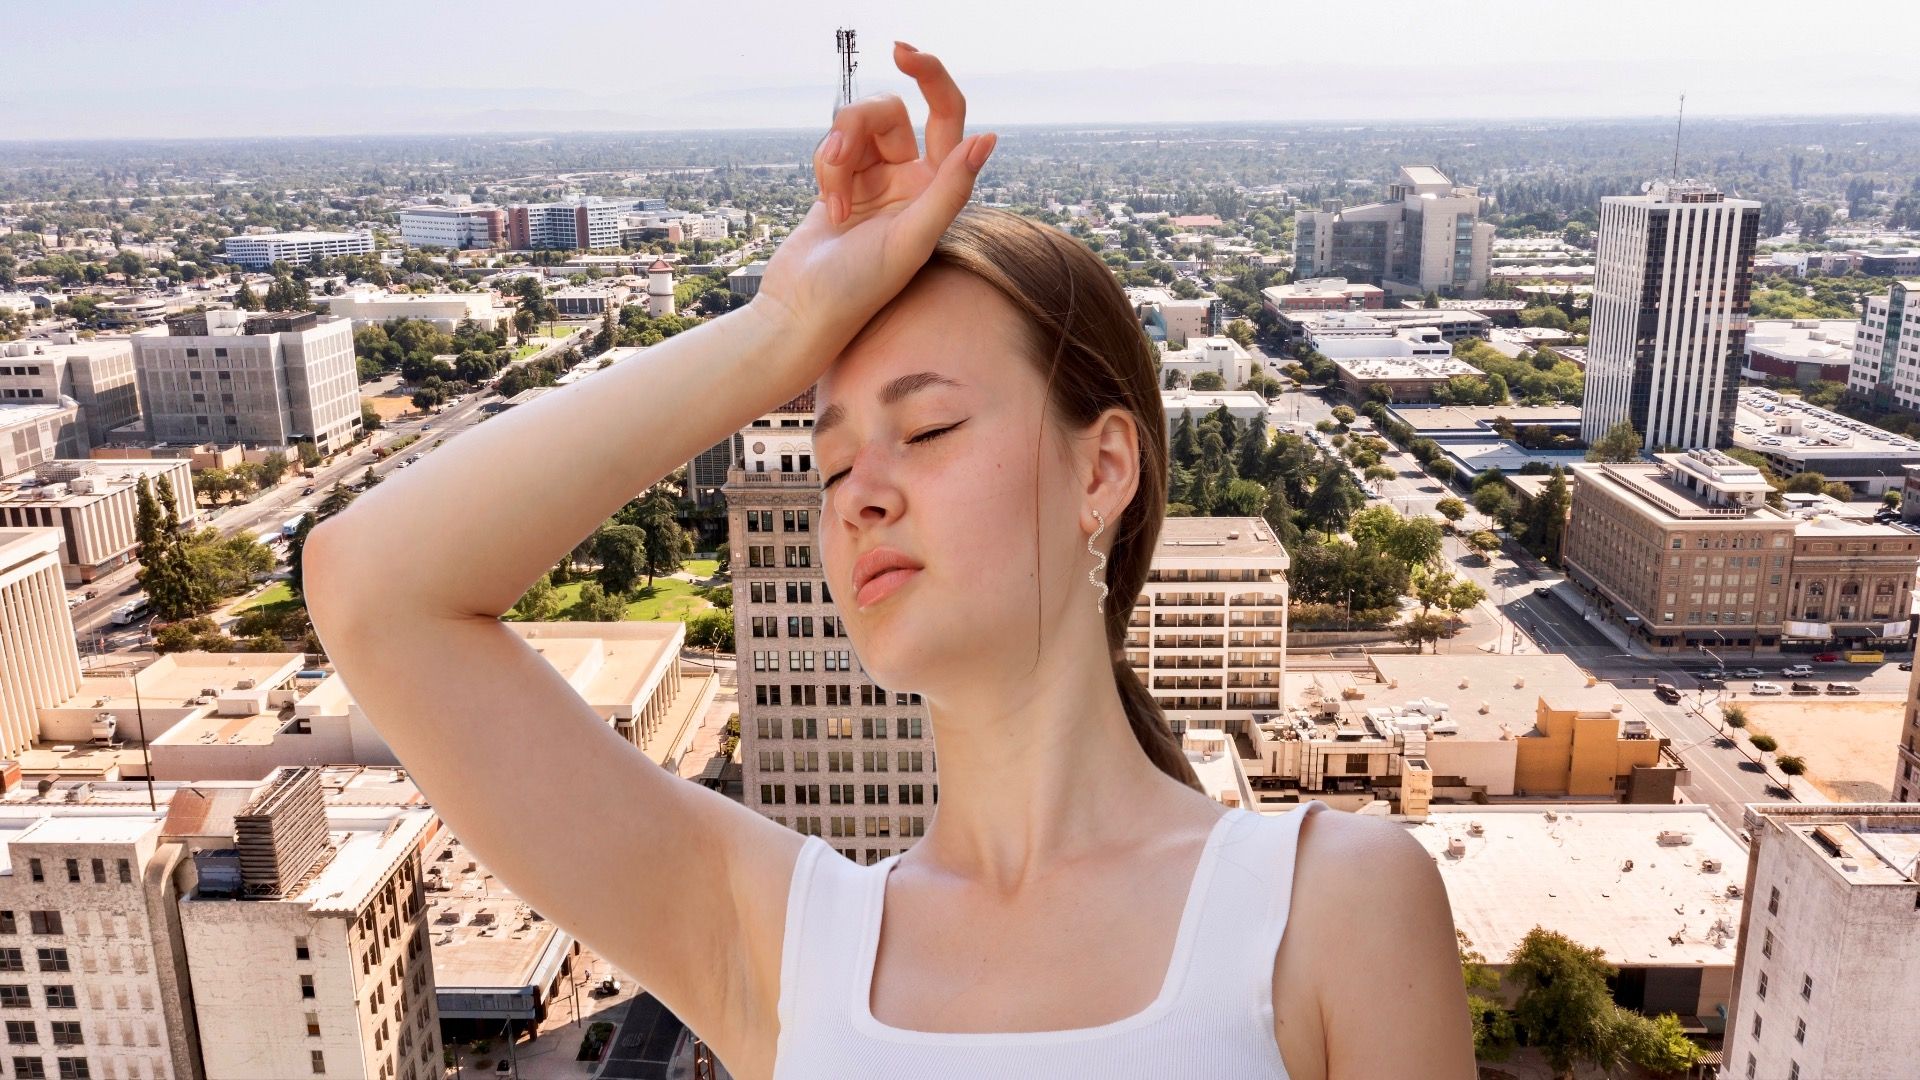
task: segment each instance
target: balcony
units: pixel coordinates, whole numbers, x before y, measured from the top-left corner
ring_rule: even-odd
[[[1217,676],[1212,677],[1190,676],[1155,676],[1151,687],[1156,690],[1206,691],[1218,691],[1223,689],[1222,680]]]
[[[1219,607],[1225,604],[1225,594],[1164,594],[1154,598],[1154,606],[1159,608],[1180,607]]]
[[[1156,614],[1152,625],[1157,628],[1171,627],[1180,628],[1222,628],[1223,624],[1220,614],[1180,614],[1176,615]]]
[[[1267,627],[1278,628],[1284,625],[1284,615],[1278,610],[1261,614],[1233,612],[1228,625],[1234,627]]]
[[[1153,645],[1155,649],[1204,649],[1219,650],[1224,648],[1224,639],[1217,635],[1206,636],[1194,635],[1156,635]]]
[[[757,472],[734,469],[728,471],[728,484],[777,486],[784,487],[819,487],[821,479],[818,470],[786,472]]]

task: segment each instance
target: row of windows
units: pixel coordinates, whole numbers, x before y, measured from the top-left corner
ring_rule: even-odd
[[[7,1043],[15,1045],[31,1045],[39,1043],[38,1022],[33,1020],[7,1020],[5,1024]],[[80,1045],[84,1043],[80,1021],[49,1021],[51,1042],[55,1045]]]
[[[827,707],[854,705],[854,687],[850,684],[787,684],[789,700],[784,703],[797,706],[818,704],[816,691],[825,691]],[[864,707],[884,707],[888,706],[887,691],[874,685],[860,685],[857,704]],[[762,684],[755,686],[757,706],[782,705],[782,684]],[[921,695],[915,693],[895,692],[893,702],[895,706],[917,705],[922,703]]]
[[[8,388],[0,390],[0,398],[15,399],[39,399],[44,397],[44,390],[37,388],[21,389]]]
[[[0,375],[29,376],[37,376],[41,374],[41,369],[37,364],[27,366],[0,366]]]
[[[37,970],[44,972],[66,972],[71,970],[69,955],[66,948],[37,948]],[[0,972],[26,972],[24,950],[13,947],[0,948]]]
[[[56,1075],[59,1080],[91,1080],[92,1076],[88,1059],[81,1057],[57,1057],[57,1073],[51,1074],[47,1071],[45,1060],[39,1057],[13,1056],[13,1076],[22,1080],[48,1080]]]
[[[49,1008],[73,1009],[78,1007],[74,986],[65,984],[43,986],[45,1005]],[[30,988],[24,985],[10,984],[0,984],[0,1008],[32,1008]]]
[[[101,858],[93,858],[88,861],[92,883],[104,885],[108,881],[105,860]],[[67,882],[78,883],[83,882],[81,859],[67,857],[64,861]],[[131,862],[123,858],[115,860],[115,876],[119,884],[132,884]],[[29,859],[30,878],[34,883],[46,881],[42,860],[36,857]]]
[[[785,603],[813,603],[813,581],[753,581],[748,583],[750,601],[756,604],[770,604],[780,602],[780,586],[784,585]],[[821,603],[831,603],[827,582],[821,580],[820,585]]]
[[[896,819],[881,817],[866,817],[868,831],[864,834],[856,831],[857,818],[850,816],[838,816],[825,819],[826,828],[823,832],[823,819],[815,816],[796,817],[790,822],[785,816],[776,816],[772,819],[779,825],[790,826],[803,835],[819,836],[830,835],[839,838],[874,837],[881,836],[920,837],[925,835],[925,818],[902,816]],[[873,861],[874,849],[869,849],[869,862]],[[852,859],[850,852],[841,853]]]
[[[780,512],[782,531],[791,532],[804,532],[811,531],[811,510],[786,509]],[[746,523],[746,531],[750,533],[770,533],[774,531],[774,511],[770,509],[745,511]]]
[[[754,638],[780,638],[780,616],[750,616],[750,636]],[[815,618],[811,616],[788,615],[786,619],[786,637],[814,637]],[[826,616],[820,618],[821,632],[819,636],[827,638],[846,637],[839,618],[834,616]]]
[[[60,911],[36,910],[29,912],[29,932],[34,934],[51,935],[63,934],[63,924]],[[18,933],[16,914],[9,910],[0,910],[0,935],[14,934]],[[43,880],[36,876],[34,880]]]
[[[795,805],[890,805],[888,785],[861,785],[863,790],[856,792],[853,784],[829,784],[826,799],[822,799],[821,784],[796,785],[760,784],[761,806],[787,805],[789,789]],[[897,786],[897,804],[902,805],[926,805],[926,785],[903,784]],[[937,804],[937,784],[934,788],[933,802]]]
[[[773,569],[783,565],[775,561],[774,545],[749,545],[747,549],[748,553],[748,567],[753,568]],[[810,545],[784,545],[784,567],[789,568],[811,568],[813,564],[811,560],[812,549]]]
[[[830,672],[854,672],[851,650],[830,650],[820,654],[823,664],[823,670]],[[810,672],[815,670],[816,652],[809,650],[793,650],[788,653],[786,670],[798,672]],[[753,650],[753,670],[762,672],[782,670],[779,650]]]
[[[865,739],[889,739],[887,717],[861,717],[857,719],[858,737]],[[793,717],[790,722],[791,737],[798,739],[816,739],[821,737],[822,718],[808,717]],[[758,717],[756,734],[760,740],[787,738],[788,720],[778,717]],[[920,739],[924,737],[923,717],[896,717],[893,737],[900,739]],[[852,738],[856,719],[849,717],[824,717],[828,738]]]
[[[895,751],[896,772],[927,772],[925,751]],[[820,772],[821,750],[794,750],[792,754],[792,772]],[[855,773],[853,750],[827,750],[827,772]],[[860,772],[889,771],[887,751],[863,751]],[[760,755],[760,766],[763,771],[786,771],[786,754],[779,750],[761,750]]]

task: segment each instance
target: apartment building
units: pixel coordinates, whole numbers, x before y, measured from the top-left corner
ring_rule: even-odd
[[[1911,804],[1842,803],[1748,805],[1743,825],[1752,837],[1734,976],[1734,996],[1726,1022],[1723,1076],[1756,1080],[1894,1080],[1912,1076],[1920,1054],[1920,1029],[1911,1022],[1912,1003],[1920,998],[1920,935],[1913,932],[1920,896],[1920,815]]]
[[[206,1080],[266,1080],[270,1078],[351,1077],[357,1080],[424,1080],[441,1076],[443,1065],[420,860],[422,842],[439,824],[425,808],[326,806],[319,769],[280,769],[256,788],[184,788],[174,795],[167,828],[193,850],[191,885],[180,890],[179,916]]]
[[[359,436],[362,421],[351,321],[302,311],[253,314],[243,311],[217,310],[169,318],[166,328],[137,332],[131,338],[149,439],[193,444],[239,442],[275,446],[312,441],[323,454],[332,453]]]
[[[402,240],[409,248],[434,247],[452,250],[498,247],[506,237],[508,213],[500,207],[489,205],[421,206],[403,208],[399,213]]]
[[[51,460],[25,472],[0,480],[0,527],[57,529],[61,538],[59,553],[64,583],[71,586],[91,581],[137,558],[138,483],[144,478],[157,494],[159,484],[172,489],[182,526],[192,527],[200,520],[187,459],[109,459]]]
[[[578,197],[560,202],[515,205],[508,208],[506,223],[507,246],[516,249],[587,250],[620,247],[620,221],[632,203],[600,198]]]
[[[1761,203],[1727,198],[1713,186],[1691,180],[1649,184],[1641,195],[1603,197],[1597,234],[1597,256],[1583,406],[1583,438],[1591,444],[1624,419],[1633,423],[1648,450],[1669,446],[1685,449],[1725,447],[1734,429],[1735,396],[1745,355],[1751,274]]]
[[[371,253],[374,249],[372,234],[368,232],[351,232],[296,231],[279,233],[243,235],[227,238],[222,244],[228,261],[252,269],[266,269],[279,262],[306,263],[317,257],[328,258]]]
[[[1913,411],[1920,410],[1920,280],[1893,281],[1886,295],[1865,297],[1863,315],[1854,334],[1851,362],[1847,381],[1849,389],[1882,405]]]
[[[1402,166],[1383,202],[1342,208],[1337,199],[1323,203],[1320,209],[1296,211],[1295,274],[1300,279],[1337,276],[1378,285],[1397,295],[1436,293],[1448,296],[1476,296],[1486,288],[1494,227],[1478,219],[1484,203],[1476,188],[1458,186],[1438,168],[1426,165]]]
[[[51,528],[14,529],[0,527],[0,758],[14,759],[40,735],[39,709],[61,703],[79,692],[82,680],[71,617],[66,605],[59,556],[63,534]]]
[[[57,403],[69,397],[80,406],[87,446],[106,444],[109,431],[140,418],[137,382],[130,341],[123,337],[105,337],[83,340],[70,333],[60,333],[51,340],[0,342],[0,403]]]
[[[1589,594],[1603,613],[1652,649],[1814,650],[1906,641],[1915,568],[1920,565],[1920,537],[1906,530],[1854,517],[1845,505],[1822,498],[1778,510],[1767,502],[1771,487],[1757,469],[1711,449],[1656,455],[1654,462],[1573,465],[1573,503],[1561,555],[1570,579]]]

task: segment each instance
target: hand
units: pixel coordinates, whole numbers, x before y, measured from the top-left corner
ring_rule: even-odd
[[[902,289],[925,264],[939,238],[971,197],[974,180],[998,140],[995,135],[963,137],[965,100],[938,58],[896,41],[893,58],[901,71],[915,79],[929,106],[925,156],[921,155],[904,102],[894,94],[875,95],[838,109],[828,136],[817,147],[813,163],[821,195],[770,259],[753,306],[767,308],[788,330],[799,333],[807,345],[798,351],[816,379],[867,321]]]

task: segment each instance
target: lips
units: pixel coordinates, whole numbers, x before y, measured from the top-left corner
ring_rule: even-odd
[[[876,601],[894,590],[924,567],[895,548],[879,547],[865,553],[855,563],[852,576],[856,594],[856,601],[861,607]]]

